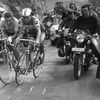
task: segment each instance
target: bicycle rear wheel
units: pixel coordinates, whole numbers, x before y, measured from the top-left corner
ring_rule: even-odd
[[[17,67],[16,65],[16,69],[15,73],[16,71],[15,77],[16,83],[19,85],[21,85],[26,77],[26,76],[28,73],[29,66],[28,65],[28,55],[26,53],[22,53],[18,62]]]
[[[36,54],[36,57],[33,62],[33,74],[35,78],[39,77],[40,74],[43,68],[44,59],[45,53],[43,50],[42,58],[40,58],[40,51],[38,50]]]
[[[12,58],[13,56],[11,52],[5,52],[7,51],[1,53],[2,57],[0,63],[1,61],[0,66],[0,78],[1,82],[4,82],[2,83],[7,84],[11,82],[13,75],[14,71],[12,65]]]

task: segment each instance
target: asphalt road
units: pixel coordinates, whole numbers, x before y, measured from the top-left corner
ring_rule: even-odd
[[[81,80],[74,80],[73,75],[73,69],[72,65],[66,65],[64,59],[65,58],[59,58],[57,55],[57,49],[54,47],[50,46],[50,43],[48,42],[45,47],[46,51],[45,61],[43,70],[40,76],[36,79],[32,78],[31,75],[28,76],[22,85],[18,87],[15,82],[14,79],[9,85],[3,86],[3,85],[0,81],[0,100],[100,100],[100,80],[99,80],[95,78],[96,68],[97,68],[96,66],[92,66],[89,71],[88,73],[84,73],[84,75],[79,79]]]

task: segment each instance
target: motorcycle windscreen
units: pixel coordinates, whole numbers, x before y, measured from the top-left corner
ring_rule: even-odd
[[[98,39],[92,38],[92,42],[96,48],[99,53],[100,53],[100,39]]]

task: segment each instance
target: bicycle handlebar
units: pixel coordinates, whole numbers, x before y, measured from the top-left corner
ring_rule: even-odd
[[[35,41],[31,39],[32,40],[28,39],[18,39],[18,41],[24,41],[36,43],[36,41]]]
[[[0,41],[3,41],[8,39],[6,38],[2,38],[4,39],[0,39]]]

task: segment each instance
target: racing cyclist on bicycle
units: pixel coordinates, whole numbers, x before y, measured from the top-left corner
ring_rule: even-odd
[[[29,38],[27,39],[34,38],[35,40],[37,45],[40,46],[40,52],[42,55],[43,51],[43,43],[42,43],[44,39],[43,40],[44,36],[42,35],[45,35],[41,33],[41,28],[40,23],[41,23],[38,18],[33,16],[32,14],[32,10],[29,8],[24,8],[22,11],[22,17],[19,21],[20,30],[19,34],[19,38]]]
[[[5,37],[9,39],[9,43],[10,41],[13,45],[14,43],[14,42],[17,36],[19,28],[18,29],[19,25],[18,27],[18,21],[13,15],[10,11],[6,11],[4,14],[4,15],[1,20],[0,23],[0,28],[1,32],[2,30],[4,31],[0,33],[3,33],[0,35],[4,38]],[[13,46],[9,44],[7,44],[7,48],[8,47],[10,51],[13,51],[15,57],[18,62],[19,56],[19,54],[16,48]]]

